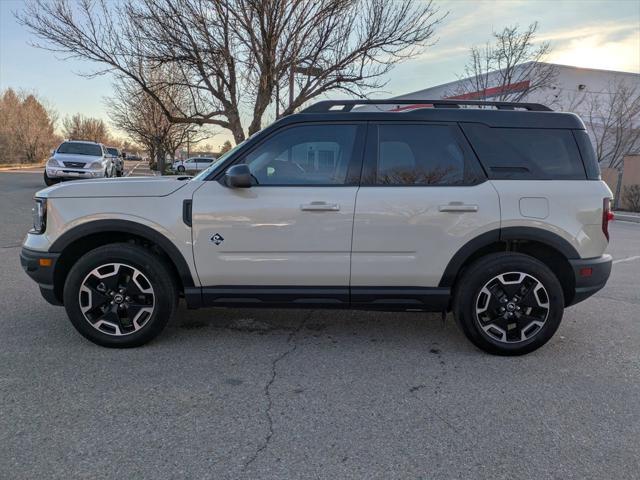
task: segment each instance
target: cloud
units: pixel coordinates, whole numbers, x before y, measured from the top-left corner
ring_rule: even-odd
[[[562,45],[557,46],[550,54],[549,61],[555,63],[591,68],[626,71],[640,73],[640,41],[638,33],[634,32],[617,40],[609,40],[606,35],[597,33],[572,39]]]
[[[596,36],[609,37],[613,37],[623,33],[631,33],[636,32],[637,36],[639,27],[637,21],[630,21],[628,22],[619,22],[599,23],[579,26],[574,28],[557,30],[546,33],[540,33],[537,37],[537,41],[547,41],[556,42]],[[639,39],[636,36],[636,41]]]

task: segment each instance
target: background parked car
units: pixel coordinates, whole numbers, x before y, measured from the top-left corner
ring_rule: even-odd
[[[56,150],[52,151],[52,155],[46,163],[44,174],[44,178],[45,184],[49,186],[58,182],[63,179],[90,178],[104,177],[106,178],[115,176],[116,169],[111,156],[104,145],[95,142],[83,141],[64,141]]]
[[[117,177],[121,177],[124,172],[124,158],[125,154],[120,152],[117,148],[113,147],[107,147],[107,152],[111,155],[113,164],[114,162]]]
[[[216,159],[212,157],[193,157],[187,159],[183,161],[177,161],[172,164],[171,169],[178,172],[193,171],[199,171],[203,170],[212,164]]]

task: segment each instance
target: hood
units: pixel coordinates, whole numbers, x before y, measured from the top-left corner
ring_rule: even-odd
[[[61,183],[37,192],[35,197],[46,198],[88,198],[111,197],[161,197],[173,193],[187,184],[186,177],[167,176],[169,177],[132,177],[99,179],[77,180]]]
[[[102,161],[102,156],[85,155],[77,154],[64,154],[56,153],[53,158],[60,162],[76,162],[89,163],[97,161]]]

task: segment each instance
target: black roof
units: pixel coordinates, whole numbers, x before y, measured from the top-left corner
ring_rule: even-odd
[[[457,100],[388,99],[390,100],[357,100],[325,101],[319,102],[296,114],[290,115],[276,122],[278,125],[303,122],[338,121],[423,121],[464,122],[480,123],[493,127],[572,129],[585,129],[584,125],[578,116],[572,113],[556,112],[543,105],[531,103],[492,102]],[[376,110],[374,105],[386,105],[387,107]],[[397,108],[388,108],[389,104]]]

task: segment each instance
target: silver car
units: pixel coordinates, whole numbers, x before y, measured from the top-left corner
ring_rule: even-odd
[[[46,163],[44,174],[44,182],[49,186],[66,179],[112,177],[116,175],[116,166],[104,145],[95,142],[83,141],[64,141],[56,150],[52,151],[52,155]]]
[[[123,176],[124,172],[124,153],[121,153],[118,148],[112,147],[107,147],[107,152],[111,155],[113,164],[114,162],[116,172],[116,176],[119,177]]]

